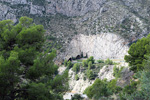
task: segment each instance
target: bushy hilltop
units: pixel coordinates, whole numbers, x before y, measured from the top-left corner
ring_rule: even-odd
[[[28,16],[34,19],[35,23],[39,24],[43,24],[47,30],[47,39],[46,48],[50,48],[53,47],[58,48],[60,52],[64,52],[68,46],[68,45],[74,36],[78,34],[90,35],[94,35],[104,33],[111,33],[119,35],[126,40],[122,43],[126,45],[127,45],[137,40],[137,39],[147,35],[150,31],[150,0],[1,0],[0,3],[0,20],[7,19],[11,19],[15,22],[17,22],[17,19],[21,17],[22,16]]]

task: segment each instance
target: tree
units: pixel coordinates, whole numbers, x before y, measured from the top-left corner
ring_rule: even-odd
[[[121,73],[124,68],[123,66],[119,69],[118,67],[114,66],[113,69],[113,76],[116,78],[120,78],[121,77]]]
[[[113,94],[113,93],[117,93],[121,91],[121,87],[116,86],[117,80],[113,79],[115,80],[111,80],[109,83],[105,78],[104,80],[96,79],[94,83],[93,82],[92,86],[87,87],[84,92],[89,98],[95,100],[99,100],[103,98],[103,97],[107,97]]]
[[[92,61],[89,61],[88,64],[88,69],[91,69],[93,66]]]
[[[79,77],[76,73],[75,78],[76,81],[79,80]]]
[[[94,79],[94,75],[92,70],[88,69],[86,73],[87,78],[90,80]]]
[[[128,52],[129,55],[126,55],[125,57],[125,61],[129,63],[130,69],[135,72],[140,71],[138,70],[143,70],[144,66],[144,63],[147,58],[146,59],[146,55],[149,55],[150,53],[150,33],[148,36],[143,38],[139,40],[135,43],[133,43],[130,47],[129,51]]]
[[[71,61],[68,61],[67,64],[67,68],[70,69],[73,65]]]
[[[98,63],[104,63],[104,60],[98,59],[100,60],[97,60]]]
[[[82,98],[80,94],[74,94],[74,96],[70,99],[73,100],[83,100],[83,96]]]
[[[82,63],[83,68],[84,67],[88,67],[88,63],[91,62],[93,65],[95,61],[92,55],[91,57],[86,60],[83,60]]]
[[[88,65],[86,60],[83,60],[82,62],[82,66],[85,67],[89,66]]]
[[[93,65],[95,61],[93,56],[92,56],[87,59],[87,63],[89,63],[91,61]]]
[[[76,62],[73,66],[72,70],[77,73],[80,71],[80,65],[77,63]]]
[[[85,89],[84,93],[91,99],[93,98],[94,100],[98,100],[101,98],[99,97],[108,96],[109,95],[106,82],[105,80],[96,79],[94,83],[93,82],[92,86],[89,86],[89,87]]]
[[[105,64],[109,65],[113,65],[113,61],[109,59],[108,58],[105,62]]]
[[[67,66],[67,60],[64,61],[64,66]]]
[[[54,51],[49,54],[46,52],[42,52],[42,47],[44,43],[45,39],[44,38],[44,33],[45,31],[43,26],[34,24],[32,19],[27,17],[21,17],[18,24],[14,24],[11,20],[8,20],[0,21],[0,88],[0,100],[54,100],[62,97],[60,95],[56,95],[56,93],[53,88],[47,84],[49,84],[54,81],[53,80],[58,72],[57,73],[58,66],[54,65],[54,64],[53,60],[56,55],[56,52]],[[64,85],[62,84],[58,84],[62,86]]]
[[[150,64],[150,56],[148,56],[146,61],[145,62],[144,68],[143,71],[140,71],[138,72],[139,76],[139,81],[137,82],[133,82],[128,86],[127,86],[122,90],[124,90],[122,94],[121,93],[121,98],[124,98],[126,100],[149,100],[150,98],[150,94],[149,96],[150,90],[150,83],[149,85],[150,81],[150,68],[149,70]]]

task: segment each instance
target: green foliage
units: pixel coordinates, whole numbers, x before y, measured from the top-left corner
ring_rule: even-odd
[[[80,71],[80,65],[77,63],[76,62],[73,66],[72,70],[77,73]]]
[[[67,62],[69,61],[65,60],[64,62],[64,66],[67,66]]]
[[[68,61],[67,64],[67,68],[70,69],[73,65],[71,61]]]
[[[132,81],[129,85],[125,86],[120,94],[119,94],[121,99],[124,100],[126,100],[127,97],[124,95],[130,95],[138,90],[137,89],[138,82],[136,82]]]
[[[88,65],[86,60],[83,60],[82,62],[82,66],[85,67],[89,66]]]
[[[45,31],[43,26],[41,25],[36,25],[34,24],[32,19],[27,17],[21,17],[18,24],[14,24],[11,20],[8,20],[0,21],[0,88],[0,100],[58,100],[62,99],[62,96],[58,94],[63,92],[62,91],[62,90],[57,89],[57,86],[61,88],[64,86],[62,82],[57,83],[58,78],[57,73],[58,66],[54,65],[54,64],[53,60],[56,55],[56,51],[52,51],[49,55],[48,52],[43,52],[41,48],[42,48],[43,45],[45,40],[44,37],[44,33]],[[54,87],[49,85],[49,83],[58,84]],[[65,77],[66,78],[62,80],[64,81],[67,78]]]
[[[87,59],[87,63],[89,63],[91,61],[93,65],[95,61],[93,56],[92,56]]]
[[[115,66],[114,65],[113,72],[113,76],[117,78],[120,78],[121,77],[121,73],[124,68],[125,67],[121,67],[120,69]]]
[[[130,55],[126,55],[125,58],[126,62],[128,62],[130,66],[130,69],[135,72],[136,72],[134,76],[134,78],[135,78],[140,81],[134,82],[134,81],[129,85],[124,88],[122,93],[120,94],[120,98],[123,100],[149,100],[150,98],[149,94],[150,92],[150,84],[149,86],[150,80],[149,82],[150,78],[150,67],[149,69],[150,61],[150,56],[149,58],[150,52],[150,44],[149,46],[150,42],[150,33],[148,36],[137,41],[136,43],[132,44],[128,52],[129,54]]]
[[[97,60],[98,63],[104,63],[104,60]]]
[[[91,57],[86,60],[83,60],[82,63],[83,68],[84,67],[88,67],[89,62],[93,64],[94,64],[95,61],[92,55]]]
[[[92,61],[89,61],[88,64],[88,69],[91,69],[93,66]]]
[[[45,84],[41,83],[30,83],[32,84],[28,84],[30,85],[26,87],[28,89],[27,93],[31,95],[28,95],[28,97],[24,97],[25,99],[32,100],[47,100],[52,99],[52,97],[50,93],[49,92],[49,88],[46,88]]]
[[[146,55],[149,55],[150,53],[150,33],[148,36],[139,40],[135,43],[133,43],[130,47],[129,51],[127,52],[130,54],[125,56],[125,61],[129,63],[130,67],[131,70],[135,72],[140,71],[138,70],[143,70],[144,66],[144,63],[146,59]]]
[[[109,59],[108,58],[105,62],[105,64],[109,65],[113,65],[113,61]]]
[[[94,83],[93,82],[92,86],[89,86],[89,87],[85,89],[84,93],[91,99],[98,100],[104,97],[107,97],[113,94],[114,93],[118,93],[123,89],[120,87],[116,86],[117,80],[116,79],[112,80],[109,82],[106,81],[108,80],[104,80],[96,79]]]
[[[150,81],[150,72],[149,67],[150,61],[150,57],[147,58],[149,59],[145,61],[144,70],[138,73],[139,75],[137,76],[142,76],[138,79],[140,80],[136,82],[132,82],[129,86],[125,87],[123,92],[120,96],[121,98],[131,100],[149,100],[150,98],[150,94],[149,96],[150,90],[150,83],[149,85]]]
[[[74,96],[70,99],[73,100],[83,100],[83,99],[80,94],[74,94]]]
[[[92,86],[89,86],[89,87],[85,89],[84,93],[91,99],[94,98],[94,100],[98,100],[102,97],[104,96],[108,96],[109,95],[107,87],[106,82],[105,80],[96,79],[94,83],[93,82]]]
[[[111,80],[111,81],[107,83],[107,87],[109,91],[112,95],[114,93],[118,93],[123,89],[121,87],[117,86],[116,87],[117,81],[117,79],[115,79]]]
[[[67,70],[62,74],[64,75],[57,75],[54,79],[49,81],[49,87],[50,85],[53,90],[54,91],[57,93],[67,91],[69,87],[68,80],[68,70]]]
[[[86,75],[89,80],[91,80],[95,78],[94,75],[93,71],[89,69],[86,71]]]
[[[76,81],[79,80],[79,77],[76,73],[75,78]]]

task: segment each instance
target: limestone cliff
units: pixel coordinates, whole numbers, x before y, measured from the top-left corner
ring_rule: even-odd
[[[85,54],[87,53],[90,57],[91,55],[97,58],[122,58],[123,54],[126,54],[127,45],[146,35],[150,32],[150,0],[0,0],[0,20],[11,19],[15,22],[22,16],[27,16],[32,17],[37,24],[43,24],[47,31],[47,36],[51,36],[48,42],[51,41],[53,36],[53,43],[48,43],[46,48],[50,48],[54,47],[58,49],[58,53],[59,57],[64,58],[60,56],[64,55],[68,57],[76,56],[82,52]],[[119,39],[116,41],[111,38]],[[110,34],[116,34],[116,36],[114,35],[111,36]],[[104,35],[104,33],[107,34],[109,35]],[[105,45],[107,47],[102,47]],[[82,40],[80,44],[80,40]]]
[[[87,56],[85,55],[89,56],[87,57],[94,56],[95,59],[105,59],[109,58],[114,59],[124,59],[124,55],[126,55],[128,50],[128,48],[127,44],[128,44],[124,39],[119,36],[115,34],[109,33],[104,33],[106,34],[89,35],[84,35],[82,34],[74,36],[67,48],[65,53],[64,53],[61,55],[65,58],[63,59],[68,59],[72,57],[77,57],[77,56],[82,54],[83,52],[83,56]]]

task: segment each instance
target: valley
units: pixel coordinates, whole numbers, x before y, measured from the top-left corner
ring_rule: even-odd
[[[0,88],[0,100],[66,100],[73,100],[150,100],[149,94],[150,90],[149,82],[150,48],[150,0],[0,0]]]

